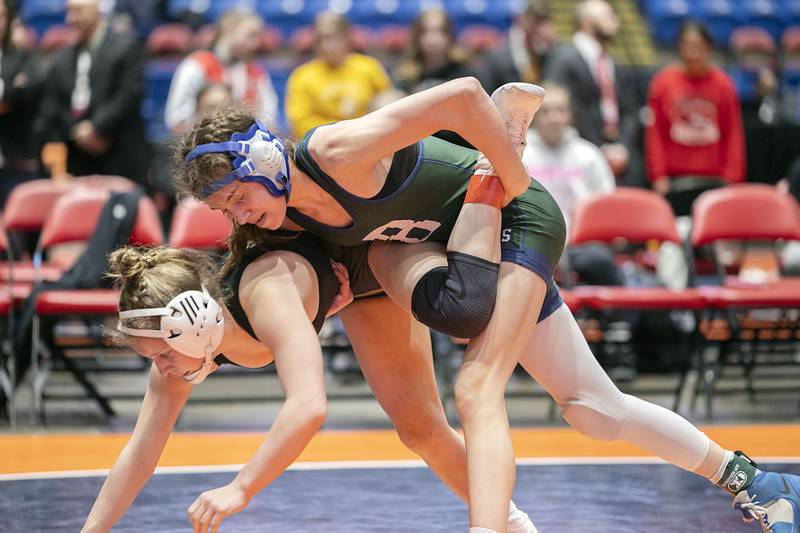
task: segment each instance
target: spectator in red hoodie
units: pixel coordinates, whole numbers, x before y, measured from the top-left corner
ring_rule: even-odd
[[[653,189],[665,195],[669,192],[671,179],[684,176],[705,176],[723,179],[727,184],[745,180],[745,161],[744,140],[740,104],[732,82],[724,71],[709,61],[713,44],[709,31],[700,23],[689,21],[682,28],[678,37],[678,50],[681,62],[666,67],[654,76],[649,89],[649,105],[651,117],[646,129],[646,164]]]

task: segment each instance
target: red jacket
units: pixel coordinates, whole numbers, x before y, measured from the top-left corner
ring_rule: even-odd
[[[731,183],[744,181],[745,161],[744,138],[739,101],[732,82],[725,72],[713,66],[707,74],[697,77],[689,77],[679,65],[663,68],[652,80],[649,91],[649,103],[652,119],[647,125],[645,133],[645,152],[647,169],[651,182],[663,177],[671,177],[683,175],[718,176]]]

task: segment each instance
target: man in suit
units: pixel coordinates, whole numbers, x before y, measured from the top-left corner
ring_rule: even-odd
[[[619,181],[629,184],[644,183],[641,159],[641,126],[638,113],[642,103],[635,87],[639,84],[633,74],[616,65],[608,52],[609,47],[616,37],[620,27],[619,19],[610,4],[603,0],[585,0],[576,5],[576,30],[571,44],[565,44],[557,49],[547,64],[544,77],[570,89],[572,96],[571,103],[574,119],[574,126],[581,136],[601,148]]]
[[[38,139],[47,147],[52,143],[65,143],[67,147],[67,170],[71,175],[102,174],[118,174],[144,184],[149,163],[149,157],[140,110],[145,87],[143,71],[143,52],[135,37],[113,33],[101,17],[98,0],[67,0],[67,22],[77,33],[77,43],[59,52],[50,70],[36,128]]]
[[[516,16],[506,39],[502,45],[488,54],[479,69],[481,81],[486,91],[491,93],[500,86],[509,82],[522,81],[539,84],[548,59],[555,44],[556,38],[555,28],[550,19],[550,10],[546,0],[528,0],[524,9]]]

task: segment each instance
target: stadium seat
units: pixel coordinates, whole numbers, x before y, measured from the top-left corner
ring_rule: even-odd
[[[246,9],[255,12],[257,11],[259,2],[255,0],[213,0],[210,4],[207,14],[208,20],[213,23],[217,21],[227,12],[233,9]]]
[[[170,228],[169,245],[180,248],[184,247],[188,248],[220,250],[227,248],[227,239],[231,230],[230,220],[220,211],[210,209],[207,205],[197,200],[189,198],[180,202],[173,212],[172,221]]]
[[[299,28],[310,25],[313,21],[315,16],[322,8],[322,4],[321,0],[284,0],[282,1],[263,1],[258,3],[258,10],[265,22],[280,29],[284,35],[291,35]]]
[[[721,48],[725,47],[729,41],[731,34],[737,23],[736,18],[736,7],[733,0],[707,0],[709,1],[697,2],[692,3],[692,16],[707,26],[711,34],[716,45]]]
[[[409,43],[410,34],[409,27],[392,24],[388,24],[377,28],[375,41],[378,48],[387,53],[397,54],[405,51]]]
[[[155,27],[149,35],[146,44],[146,48],[149,53],[154,56],[159,56],[177,54],[184,55],[190,50],[193,38],[193,34],[190,28],[184,24],[176,23],[166,23]]]
[[[677,34],[683,21],[689,16],[690,10],[690,3],[685,0],[645,0],[644,5],[644,12],[648,19],[653,37],[657,44],[664,47],[674,47],[676,43]]]
[[[167,0],[167,13],[170,18],[174,20],[179,20],[185,18],[187,14],[191,13],[196,17],[207,19],[207,14],[213,0]]]
[[[27,25],[31,26],[39,35],[43,35],[49,28],[64,23],[66,11],[66,0],[26,0],[20,3],[20,19]]]
[[[142,103],[142,116],[145,122],[146,135],[149,142],[166,142],[170,137],[170,133],[165,123],[164,112],[171,82],[180,59],[173,57],[151,59],[145,67],[145,77],[147,85],[146,95]]]
[[[630,245],[643,245],[654,242],[664,242],[681,243],[671,208],[664,198],[653,192],[643,189],[619,188],[612,193],[594,195],[581,201],[576,205],[570,229],[569,246],[598,242],[612,245],[620,240]],[[581,306],[600,321],[610,311],[631,310],[635,311],[676,310],[690,311],[696,314],[705,307],[705,302],[700,292],[695,289],[675,290],[661,287],[591,286],[578,286],[571,290],[572,296],[579,298]],[[674,390],[676,410],[684,382],[699,347],[697,336],[693,332],[686,340],[688,347],[679,369],[680,381]]]
[[[275,26],[266,24],[263,29],[260,39],[259,48],[259,54],[269,54],[278,51],[283,44],[284,36],[280,29]]]
[[[800,26],[791,26],[786,28],[781,39],[781,49],[782,63],[781,80],[785,90],[796,91],[800,86]]]
[[[52,53],[67,47],[75,43],[77,39],[75,31],[69,26],[59,24],[49,27],[43,34],[39,44],[40,50],[47,54]]]
[[[693,225],[690,236],[691,246],[697,250],[704,250],[712,259],[716,267],[715,285],[699,287],[708,305],[709,311],[703,326],[708,338],[711,333],[710,324],[723,322],[727,330],[725,336],[709,339],[720,344],[719,362],[702,370],[701,375],[706,395],[706,412],[711,414],[716,381],[723,366],[729,363],[729,356],[735,353],[743,368],[748,390],[753,393],[752,372],[756,364],[755,354],[760,346],[777,341],[792,342],[800,333],[796,310],[800,308],[800,278],[780,278],[775,243],[782,240],[800,239],[800,220],[794,200],[788,196],[779,194],[774,187],[763,184],[742,184],[703,193],[693,205]],[[720,241],[741,243],[744,259],[740,262],[738,276],[731,277],[716,244]],[[751,315],[756,309],[770,309],[775,311],[766,317]],[[743,350],[751,353],[752,357],[738,357]],[[750,347],[744,350],[742,342]]]
[[[504,30],[510,26],[512,17],[512,0],[445,0],[444,7],[452,19],[457,30],[461,30],[466,27],[478,24],[489,25],[499,30]]]
[[[788,26],[800,25],[800,0],[778,0],[779,12],[786,22]]]
[[[737,20],[740,25],[753,26],[759,27],[767,31],[775,40],[779,39],[782,31],[785,24],[777,2],[774,0],[738,0],[735,10],[737,16]]]
[[[295,30],[290,36],[289,43],[291,49],[300,54],[309,54],[313,51],[314,45],[314,32],[312,26],[304,26]],[[365,52],[371,47],[374,37],[370,28],[360,25],[353,25],[351,28],[351,46],[354,51],[359,52]]]
[[[755,26],[741,26],[734,29],[731,35],[729,48],[734,58],[734,64],[730,67],[729,72],[742,102],[754,102],[758,97],[758,84],[759,70],[763,68],[772,68],[775,61],[777,47],[774,39],[765,29]]]
[[[353,0],[353,5],[349,12],[350,19],[353,23],[367,26],[373,28],[379,28],[388,25],[409,26],[420,10],[420,0]]]
[[[460,44],[475,54],[480,54],[491,50],[497,47],[504,40],[504,34],[496,27],[483,24],[475,24],[464,27],[458,34],[458,40]]]
[[[74,187],[69,183],[57,182],[47,179],[38,179],[19,184],[12,191],[7,201],[5,209],[2,214],[2,224],[9,233],[19,232],[37,232],[41,230],[48,216],[59,197]],[[37,273],[32,261],[15,261],[13,276],[15,282],[33,284],[37,279]],[[48,263],[42,263],[38,272],[42,279],[53,280],[59,278],[64,267]],[[4,265],[0,272],[0,280],[9,280],[8,266]]]
[[[49,346],[49,350],[43,350],[40,332],[44,321],[49,328],[59,321],[71,317],[89,318],[117,314],[118,292],[112,289],[73,289],[69,290],[48,290],[39,292],[36,297],[32,339],[31,367],[34,396],[33,408],[36,414],[43,414],[44,391],[49,371],[48,352],[61,360],[84,388],[88,396],[97,401],[103,412],[111,417],[114,413],[106,398],[101,395],[79,367],[67,358],[58,345]],[[95,231],[101,211],[109,196],[108,190],[85,187],[74,187],[71,191],[61,196],[54,206],[43,228],[37,256],[55,245],[72,242],[87,241]],[[163,244],[164,239],[157,209],[149,197],[141,196],[130,240],[130,244],[149,245]]]

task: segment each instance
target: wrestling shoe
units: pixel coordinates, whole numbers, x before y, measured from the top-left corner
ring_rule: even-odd
[[[507,529],[507,533],[538,533],[537,529],[527,514],[519,509],[511,502]]]
[[[735,496],[733,504],[735,508],[743,513],[743,521],[748,522],[758,521],[764,532],[773,533],[797,533],[800,529],[800,476],[767,472],[759,472],[751,484]]]
[[[527,131],[534,116],[541,106],[546,92],[542,87],[532,84],[520,82],[513,82],[505,84],[498,88],[492,93],[491,98],[500,112],[507,126],[509,135],[520,157],[526,144],[526,137]]]

